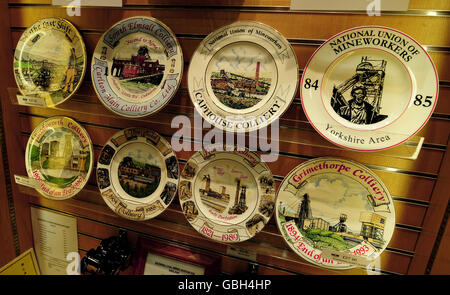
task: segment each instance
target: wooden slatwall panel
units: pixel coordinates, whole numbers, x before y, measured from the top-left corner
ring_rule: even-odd
[[[9,6],[0,7],[2,15],[9,20],[9,35],[5,36],[11,60],[14,49],[22,32],[35,21],[41,18],[55,16],[66,18],[77,26],[85,40],[89,62],[96,44],[103,32],[116,22],[127,17],[142,15],[155,17],[166,24],[176,33],[184,53],[185,67],[182,86],[169,104],[157,114],[141,119],[125,119],[110,112],[99,102],[92,87],[88,70],[79,91],[70,100],[54,108],[20,107],[15,102],[16,86],[11,82],[3,83],[2,101],[11,174],[25,175],[24,155],[26,143],[31,132],[39,123],[51,116],[64,115],[74,118],[86,128],[94,144],[96,159],[105,142],[117,131],[126,127],[139,126],[151,128],[169,139],[177,129],[171,128],[171,119],[178,114],[188,114],[193,122],[193,106],[188,96],[186,77],[191,57],[202,38],[219,27],[240,20],[255,20],[272,26],[289,39],[297,55],[301,73],[308,59],[322,42],[334,34],[351,27],[366,25],[379,25],[392,27],[405,32],[430,48],[429,52],[436,65],[441,82],[440,97],[433,116],[419,135],[425,137],[425,144],[416,160],[404,159],[385,152],[354,152],[338,148],[322,139],[311,127],[303,113],[298,92],[294,102],[280,120],[280,156],[278,162],[268,164],[279,185],[284,176],[297,165],[313,157],[330,156],[347,158],[366,164],[381,178],[393,195],[396,212],[396,229],[387,250],[382,253],[378,271],[384,274],[426,273],[436,245],[445,211],[441,205],[447,202],[449,185],[442,178],[449,169],[443,163],[448,162],[448,141],[450,125],[450,70],[448,66],[450,59],[450,18],[426,15],[427,10],[450,10],[449,2],[438,0],[427,1],[411,0],[410,11],[419,10],[419,15],[390,13],[377,17],[369,17],[363,14],[289,12],[289,0],[222,0],[212,3],[204,0],[187,1],[175,0],[124,0],[124,8],[82,8],[80,16],[68,17],[65,8],[51,6],[51,0],[9,0]],[[208,240],[192,229],[183,215],[177,197],[166,211],[155,219],[143,222],[134,222],[119,217],[106,206],[98,191],[94,172],[88,184],[78,196],[66,201],[47,200],[30,188],[13,185],[15,211],[22,217],[17,222],[19,242],[22,251],[32,247],[32,238],[29,206],[36,206],[65,213],[77,217],[80,254],[84,255],[89,249],[97,247],[101,239],[117,234],[120,228],[128,230],[130,242],[135,246],[139,235],[146,235],[194,247],[222,256],[222,272],[232,274],[247,270],[248,260],[227,255],[227,245]],[[292,252],[281,236],[273,217],[266,227],[252,239],[234,246],[256,252],[260,274],[367,274],[366,270],[358,269],[335,271],[317,267],[305,261]],[[193,153],[183,151],[177,153],[181,168]],[[438,268],[450,270],[445,263]],[[12,71],[4,74],[12,76]]]

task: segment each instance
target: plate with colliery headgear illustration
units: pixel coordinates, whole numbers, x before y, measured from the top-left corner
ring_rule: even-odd
[[[58,18],[45,18],[36,22],[26,29],[19,40],[14,55],[14,72],[16,83],[22,95],[32,97],[37,97],[45,101],[45,106],[53,106],[63,102],[73,95],[82,83],[86,68],[86,52],[84,43],[79,32],[71,23],[64,19]]]
[[[437,103],[438,93],[438,76],[432,60],[424,48],[411,37],[399,31],[384,27],[369,26],[350,29],[331,37],[315,52],[305,67],[300,88],[303,109],[313,127],[326,139],[339,146],[355,150],[368,151],[382,150],[396,146],[406,141],[418,132],[428,121]]]
[[[270,124],[277,119],[286,111],[293,99],[297,89],[298,81],[298,67],[296,55],[288,41],[281,34],[271,27],[260,23],[243,21],[234,23],[220,28],[207,36],[198,47],[192,58],[188,74],[188,85],[190,97],[198,112],[208,122],[218,128],[232,132],[247,132],[257,130]]]
[[[373,172],[363,165],[349,160],[323,157],[307,161],[294,168],[285,178],[278,189],[276,205],[276,222],[283,237],[292,250],[301,257],[309,262],[326,268],[339,269],[347,269],[362,265],[357,260],[362,258],[368,264],[373,262],[386,248],[393,234],[395,226],[395,211],[392,198],[388,190],[380,179]],[[330,253],[327,257],[323,252]],[[341,259],[345,257],[350,259]]]
[[[101,102],[111,111],[122,116],[135,118],[149,115],[158,111],[164,107],[175,94],[181,82],[183,67],[183,56],[181,48],[173,32],[166,25],[154,18],[140,16],[125,19],[115,24],[104,33],[97,44],[92,60],[91,71],[94,88]]]
[[[273,212],[275,203],[275,183],[270,170],[266,164],[262,162],[257,154],[246,149],[239,149],[235,147],[228,147],[228,151],[213,149],[204,150],[196,153],[189,159],[181,173],[180,180],[179,197],[182,210],[190,224],[201,234],[216,241],[228,243],[242,242],[251,238],[263,228],[270,218]]]
[[[153,218],[163,212],[171,203],[178,189],[179,172],[177,159],[169,143],[157,133],[145,128],[127,128],[115,134],[106,144],[101,151],[97,164],[97,183],[104,201],[116,214],[127,219],[141,221]]]
[[[89,136],[85,129],[73,119],[61,116],[55,116],[47,119],[40,123],[33,131],[28,141],[25,156],[26,170],[29,177],[34,179],[36,183],[35,188],[40,194],[49,199],[60,200],[71,198],[81,191],[88,181],[93,165],[93,147]]]

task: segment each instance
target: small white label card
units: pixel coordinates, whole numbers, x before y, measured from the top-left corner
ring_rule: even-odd
[[[328,248],[324,248],[323,250],[322,248],[322,256],[327,259],[331,259],[339,261],[357,266],[361,267],[366,268],[368,264],[370,264],[372,261],[363,256],[356,255],[350,252],[346,251],[336,251]]]
[[[74,6],[78,7],[83,6],[90,6],[105,7],[103,6],[110,7],[122,7],[122,0],[52,0],[52,5],[70,6]]]
[[[202,275],[205,273],[205,269],[202,267],[162,256],[152,253],[148,253],[146,260],[144,271],[144,275]]]
[[[67,259],[68,254],[72,252],[78,253],[77,224],[76,218],[47,210],[34,207],[31,207],[31,216],[33,233],[34,245],[35,250],[40,269],[42,275],[67,275],[67,267],[70,262]]]
[[[17,184],[29,187],[34,188],[37,186],[38,182],[33,178],[28,177],[26,176],[14,175],[15,180],[16,184]]]
[[[29,96],[17,95],[17,100],[19,105],[32,106],[45,107],[47,106],[46,103],[45,99],[40,97],[35,97]]]

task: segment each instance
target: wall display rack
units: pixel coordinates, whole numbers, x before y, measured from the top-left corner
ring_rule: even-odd
[[[407,12],[382,12],[380,16],[369,16],[363,12],[329,11],[289,11],[290,0],[236,0],[215,2],[214,6],[202,0],[194,1],[124,0],[122,8],[82,7],[79,15],[68,15],[66,7],[51,5],[51,0],[11,0],[0,3],[1,24],[0,63],[4,69],[0,92],[3,119],[0,135],[2,154],[0,188],[0,216],[10,217],[1,226],[9,242],[1,245],[3,265],[33,246],[30,212],[30,207],[35,206],[71,215],[77,219],[79,252],[83,256],[88,249],[95,248],[102,239],[115,234],[119,229],[127,229],[130,243],[137,247],[139,237],[145,236],[198,249],[221,257],[221,272],[227,274],[242,273],[248,269],[249,261],[257,265],[258,274],[428,274],[449,273],[450,264],[445,255],[449,241],[447,221],[450,160],[448,147],[450,124],[450,71],[447,66],[450,59],[450,42],[448,38],[450,7],[448,1],[433,0],[427,1],[411,0]],[[440,87],[439,100],[426,126],[413,137],[397,147],[381,151],[357,152],[342,148],[326,141],[310,124],[302,108],[299,89],[289,108],[279,119],[279,137],[275,141],[278,160],[267,164],[274,177],[277,189],[289,171],[308,160],[323,156],[344,158],[363,164],[373,171],[390,191],[395,209],[395,228],[389,244],[370,269],[358,267],[344,270],[327,269],[304,260],[291,250],[284,240],[273,216],[261,231],[249,240],[233,245],[238,251],[231,251],[230,245],[214,241],[202,236],[187,222],[177,197],[158,217],[138,222],[120,217],[107,207],[98,189],[96,176],[92,174],[87,184],[79,194],[67,200],[59,201],[42,197],[35,189],[15,183],[14,175],[26,175],[24,157],[28,137],[40,123],[51,116],[67,116],[73,118],[85,128],[92,140],[96,160],[105,143],[118,131],[131,127],[151,128],[169,141],[181,126],[173,126],[173,118],[182,115],[186,118],[183,122],[190,124],[190,136],[184,138],[193,148],[209,131],[196,123],[195,108],[190,100],[187,78],[190,60],[198,46],[209,33],[237,21],[256,21],[272,27],[286,37],[296,54],[300,79],[307,62],[317,48],[332,36],[349,28],[368,25],[390,27],[406,33],[424,46],[436,66]],[[48,17],[65,18],[77,27],[84,40],[89,64],[98,42],[103,34],[115,23],[133,16],[154,17],[170,27],[178,39],[184,58],[183,78],[180,87],[170,102],[157,113],[141,118],[126,118],[109,111],[99,100],[91,81],[91,75],[88,70],[79,89],[70,99],[51,108],[23,104],[17,97],[19,93],[11,67],[14,51],[23,32],[37,20]],[[186,163],[196,151],[175,151],[181,171]],[[264,135],[270,141],[274,134]]]

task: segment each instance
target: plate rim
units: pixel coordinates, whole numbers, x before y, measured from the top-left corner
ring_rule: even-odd
[[[243,240],[233,241],[224,241],[217,238],[210,237],[200,232],[201,227],[197,228],[193,226],[193,224],[187,217],[183,210],[182,205],[187,202],[191,201],[195,203],[194,199],[196,199],[193,191],[192,198],[182,201],[179,194],[178,197],[180,203],[181,211],[191,227],[199,234],[207,238],[208,240],[228,245],[240,243],[247,241],[253,238],[266,227],[275,213],[276,207],[277,194],[275,180],[274,176],[268,165],[263,161],[262,162],[259,154],[246,148],[245,148],[244,152],[248,152],[253,155],[258,157],[259,163],[257,164],[263,164],[267,169],[265,173],[268,172],[270,176],[274,182],[274,190],[272,194],[273,200],[274,208],[268,217],[264,217],[264,226],[260,231],[256,232],[252,235],[249,234],[248,238]],[[225,227],[233,226],[242,227],[246,228],[245,223],[258,214],[261,214],[258,209],[258,201],[262,199],[261,193],[258,193],[257,201],[255,206],[254,213],[250,214],[246,219],[242,221],[237,224],[226,225],[220,224],[212,220],[202,213],[203,217],[205,221],[218,226]],[[204,149],[201,150],[196,152],[188,159],[186,163],[187,163],[195,156],[199,155],[203,157],[201,154],[206,151],[210,155],[218,152],[221,153],[231,153],[236,154],[243,159],[243,156],[236,153],[236,149],[232,151],[225,150],[213,151],[207,151]],[[189,182],[194,182],[197,177],[198,173],[196,173]],[[180,173],[180,181],[185,180],[181,173],[185,170],[184,166],[183,169]],[[245,168],[253,171],[253,167],[251,167],[247,164],[245,164]],[[257,177],[254,178],[257,187],[259,192],[259,186]],[[227,158],[219,159],[220,160],[228,160]],[[231,145],[235,148],[237,145]],[[198,212],[202,212],[198,209],[197,207]],[[255,174],[256,175],[262,175],[260,174]],[[248,230],[246,229],[246,230],[248,234]],[[207,165],[208,163],[204,164]],[[193,219],[196,220],[197,218]]]
[[[82,130],[82,131],[87,137],[90,155],[90,162],[89,169],[84,180],[82,185],[76,190],[76,192],[69,195],[63,198],[51,197],[43,193],[40,189],[36,188],[34,189],[40,193],[43,197],[54,200],[66,200],[74,197],[82,191],[88,183],[90,177],[92,173],[94,162],[94,157],[95,157],[93,148],[93,144],[88,132],[82,125],[73,118],[68,116],[62,115],[53,116],[48,118],[44,120],[35,127],[32,132],[27,142],[25,154],[25,167],[28,177],[34,178],[29,173],[29,163],[28,165],[29,148],[30,142],[35,129],[45,122],[60,119],[71,121],[73,123]]]
[[[91,82],[96,95],[98,99],[102,104],[105,108],[113,113],[121,116],[127,118],[133,119],[144,118],[152,115],[157,113],[167,106],[171,100],[175,97],[179,89],[180,89],[184,71],[184,55],[181,46],[175,33],[164,23],[158,19],[153,17],[145,16],[130,16],[132,17],[125,18],[116,22],[107,29],[102,35],[96,45],[93,51],[90,68],[91,78]],[[92,73],[92,69],[94,65],[94,55],[96,51],[97,47],[102,41],[107,33],[113,28],[121,23],[131,19],[147,19],[153,21],[158,24],[165,28],[172,36],[179,50],[180,62],[181,64],[178,81],[173,93],[160,107],[149,113],[142,115],[133,116],[124,114],[114,110],[107,105],[102,98],[97,89],[95,85],[94,79]]]
[[[429,121],[435,110],[439,97],[439,79],[436,67],[431,57],[427,51],[419,42],[409,35],[399,30],[384,26],[374,25],[368,25],[364,26],[357,26],[344,30],[333,35],[323,42],[313,53],[306,63],[302,74],[300,86],[300,98],[303,111],[308,121],[313,128],[317,132],[325,139],[329,142],[341,148],[347,149],[360,152],[379,151],[385,150],[399,146],[413,137],[422,130]],[[387,30],[396,32],[407,37],[409,39],[418,45],[423,51],[430,62],[436,78],[436,84],[435,101],[426,119],[417,130],[401,141],[390,146],[370,149],[357,148],[348,146],[334,141],[319,130],[319,128],[313,123],[305,109],[303,90],[303,85],[305,77],[304,73],[305,73],[313,59],[322,47],[323,47],[336,37],[350,31],[361,29],[365,29],[367,28],[374,28]],[[347,128],[347,127],[337,123],[340,127]],[[360,131],[365,131],[369,132],[372,130],[357,130]],[[376,129],[381,131],[384,127]],[[371,47],[364,47],[361,49],[369,48],[373,48]]]
[[[25,30],[21,35],[18,42],[19,43],[23,35],[27,32],[29,28],[42,21],[49,19],[54,19],[63,21],[69,24],[74,30],[79,39],[82,46],[84,58],[83,66],[83,70],[80,77],[79,82],[74,89],[66,98],[55,104],[50,105],[46,105],[46,107],[54,107],[65,102],[74,95],[76,94],[84,80],[87,68],[87,53],[85,43],[83,38],[80,32],[76,26],[71,22],[65,18],[59,17],[53,16],[55,17],[48,17],[42,18],[34,22],[29,26]],[[15,73],[14,60],[14,56],[17,50],[17,43],[13,56],[12,71],[14,75],[14,79],[18,89],[22,95],[25,95],[22,90],[17,83],[17,77]]]
[[[378,259],[383,252],[387,249],[389,244],[392,240],[392,238],[396,229],[396,214],[394,202],[392,195],[386,185],[376,173],[370,168],[365,164],[356,161],[345,157],[340,157],[324,156],[322,157],[316,157],[305,161],[299,164],[289,171],[283,178],[278,187],[276,194],[276,201],[274,211],[274,216],[275,222],[283,240],[292,252],[305,261],[313,265],[321,267],[338,271],[343,271],[353,269],[359,267],[359,266],[343,262],[343,264],[347,264],[347,267],[338,268],[330,266],[325,265],[320,263],[316,263],[311,260],[307,259],[302,255],[301,255],[295,250],[293,248],[286,239],[280,226],[278,215],[278,210],[280,198],[279,197],[280,192],[283,185],[290,175],[302,167],[309,165],[314,162],[317,161],[335,160],[340,161],[351,163],[352,165],[365,168],[370,174],[371,177],[375,178],[378,183],[383,187],[388,194],[392,206],[392,210],[391,214],[393,221],[393,225],[392,232],[382,251],[379,253],[375,259]]]
[[[120,217],[125,219],[139,222],[143,222],[154,219],[167,210],[172,203],[175,198],[175,196],[178,192],[180,180],[180,174],[179,161],[177,156],[170,144],[160,133],[154,130],[147,127],[128,127],[120,130],[114,133],[105,143],[102,148],[100,152],[97,160],[96,175],[95,174],[98,189],[102,199],[110,210],[115,214]],[[110,202],[104,197],[103,192],[107,190],[112,184],[112,180],[110,186],[102,189],[99,187],[98,176],[98,170],[102,167],[98,167],[100,156],[107,144],[114,145],[111,140],[121,134],[124,134],[125,131],[132,129],[144,129],[151,132],[157,134],[160,140],[164,140],[167,145],[171,147],[171,151],[166,157],[157,149],[155,145],[151,144],[147,141],[144,143],[153,147],[159,152],[165,166],[165,157],[170,158],[167,156],[171,155],[175,157],[178,172],[176,181],[176,189],[173,196],[168,204],[164,205],[163,204],[164,208],[155,215],[154,214],[150,215],[151,217],[146,218],[146,216],[142,219],[137,219],[131,218],[125,215],[121,214],[111,207]],[[118,151],[120,151],[121,147],[126,146],[130,140],[128,140],[118,147],[113,147],[115,151],[114,155],[111,159],[110,163],[107,167],[108,172],[111,174],[110,170],[112,163],[114,157]],[[124,202],[124,198],[114,189],[112,189],[114,196],[119,198],[121,202]],[[153,193],[146,197],[146,198],[150,197]],[[154,201],[158,201],[159,196]],[[99,163],[102,165],[106,166],[106,165]]]
[[[254,132],[264,128],[268,128],[275,120],[280,120],[283,115],[287,112],[289,108],[292,104],[295,99],[295,95],[300,84],[299,65],[298,57],[291,43],[281,32],[270,25],[264,23],[259,21],[251,20],[237,20],[239,21],[228,22],[228,23],[217,28],[213,31],[207,34],[202,40],[196,48],[194,52],[191,57],[191,61],[197,53],[201,51],[202,46],[210,36],[228,27],[235,25],[248,23],[249,24],[254,24],[263,26],[270,30],[274,31],[284,42],[286,46],[290,49],[292,54],[295,61],[296,75],[296,84],[294,88],[295,90],[293,94],[291,99],[285,104],[287,105],[283,111],[279,113],[275,119],[271,120],[269,124],[265,124],[252,129],[246,128],[240,130],[235,128],[231,130],[223,128],[220,124],[216,125],[210,122],[210,121],[203,117],[202,113],[192,97],[191,92],[190,81],[189,76],[190,78],[191,67],[188,67],[187,78],[188,89],[189,97],[191,101],[194,106],[194,110],[198,112],[202,119],[208,122],[213,126],[218,128],[223,131],[235,133],[241,133]],[[244,42],[251,42],[249,41],[241,41]],[[260,46],[258,43],[253,43]],[[237,114],[233,114],[234,117]]]

